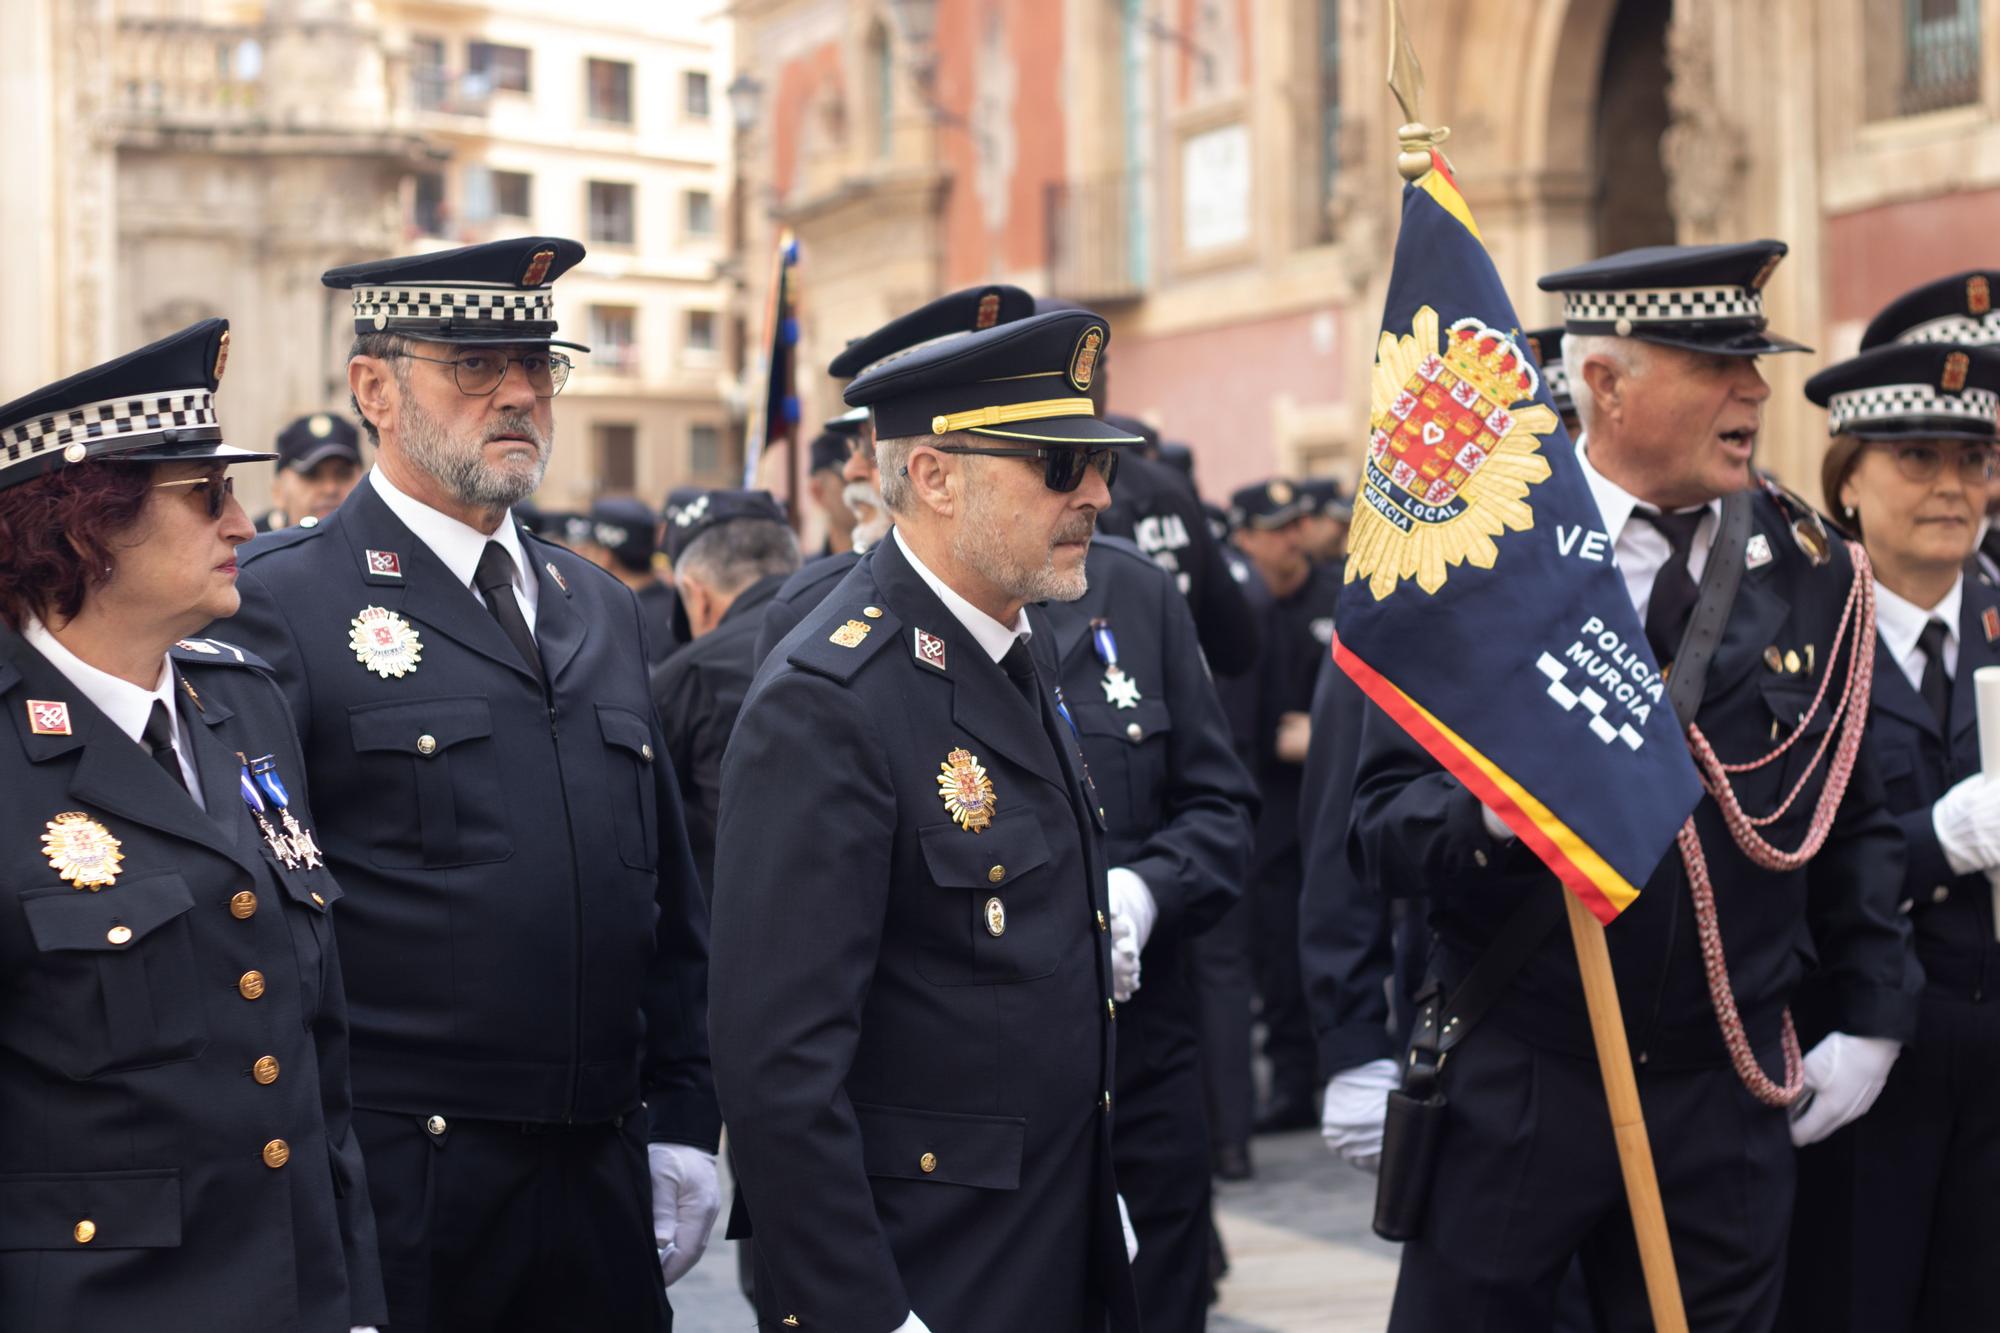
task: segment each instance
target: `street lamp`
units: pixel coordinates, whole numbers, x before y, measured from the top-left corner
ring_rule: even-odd
[[[739,73],[724,89],[730,105],[734,127],[740,133],[747,134],[755,127],[760,113],[764,84],[745,71]]]

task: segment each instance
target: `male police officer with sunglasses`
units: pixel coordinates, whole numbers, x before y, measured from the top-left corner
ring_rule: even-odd
[[[649,693],[639,606],[630,590],[573,552],[522,532],[508,512],[540,483],[552,446],[553,400],[569,369],[556,341],[551,283],[583,256],[575,241],[534,237],[333,270],[322,281],[353,292],[356,340],[347,370],[358,413],[381,439],[376,469],[325,523],[265,537],[243,557],[243,610],[228,628],[275,666],[304,739],[327,858],[348,893],[337,926],[351,963],[356,1130],[380,1182],[375,1197],[392,1327],[416,1330],[665,1330],[671,1324],[663,1290],[699,1256],[717,1209],[714,1155],[719,1131],[705,1049],[705,915],[673,774]]]
[[[1114,987],[1100,809],[1057,690],[1049,620],[1031,603],[1080,597],[1089,542],[1118,447],[1137,441],[1099,421],[1086,395],[1109,333],[1099,315],[1070,310],[1009,323],[916,350],[861,373],[845,397],[873,411],[882,489],[897,526],[771,653],[752,687],[725,760],[716,867],[712,1000],[717,1083],[757,1241],[759,1313],[769,1327],[956,1333],[1095,1333],[1138,1326],[1111,1165]]]

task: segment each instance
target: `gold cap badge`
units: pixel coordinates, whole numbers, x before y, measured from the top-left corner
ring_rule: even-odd
[[[50,864],[62,878],[76,888],[94,891],[115,883],[123,859],[120,841],[104,826],[83,812],[63,812],[47,822],[41,840]]]
[[[308,421],[308,431],[315,438],[326,438],[332,433],[332,419],[325,413],[312,414]]]
[[[991,824],[997,799],[994,787],[985,769],[970,752],[957,747],[949,753],[936,780],[941,799],[951,817],[964,830],[975,833],[982,831]]]
[[[1070,381],[1078,391],[1086,391],[1090,388],[1094,377],[1095,366],[1106,338],[1105,330],[1101,326],[1093,325],[1086,328],[1080,337],[1073,353],[1069,374]]]
[[[1294,497],[1293,488],[1286,482],[1282,480],[1274,480],[1267,485],[1267,496],[1275,504],[1282,506],[1290,503]]]
[[[212,375],[213,379],[220,381],[224,374],[229,354],[230,332],[225,329],[220,335]]]
[[[534,252],[527,268],[523,274],[520,285],[524,287],[535,287],[542,283],[555,256],[554,250],[545,248]]]
[[[1940,382],[1941,389],[1947,392],[1958,392],[1964,390],[1969,370],[1969,358],[1966,353],[1953,351],[1945,359]]]
[[[1966,287],[1966,297],[1968,313],[1976,315],[1983,315],[1989,312],[1992,306],[1989,279],[1983,274],[1977,274],[1967,279]]]
[[[980,299],[976,312],[975,331],[982,331],[997,324],[1001,301],[999,292],[986,292]]]

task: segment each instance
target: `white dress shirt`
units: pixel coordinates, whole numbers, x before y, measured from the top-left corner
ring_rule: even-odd
[[[1655,577],[1671,556],[1671,545],[1665,534],[1650,522],[1633,519],[1634,511],[1645,504],[1594,468],[1587,454],[1587,436],[1579,436],[1575,445],[1580,467],[1601,513],[1605,532],[1612,542],[1614,561],[1624,578],[1628,595],[1643,623]],[[1697,527],[1688,560],[1688,573],[1698,585],[1703,575],[1709,550],[1719,529],[1721,504],[1719,498],[1704,506],[1708,512]]]
[[[1876,611],[1879,638],[1913,688],[1919,689],[1927,658],[1918,645],[1918,637],[1929,621],[1934,618],[1942,620],[1946,627],[1944,646],[1944,669],[1948,677],[1955,678],[1959,651],[1958,629],[1963,586],[1962,573],[1934,608],[1926,610],[1895,593],[1877,581],[1875,585]]]
[[[911,549],[897,528],[893,530],[893,537],[907,561],[994,663],[998,664],[1013,645],[1016,638],[1026,643],[1033,636],[1024,607],[1019,610],[1012,626],[1000,622],[975,606],[935,575]]]
[[[531,634],[536,626],[540,583],[529,565],[512,518],[506,516],[490,536],[413,498],[398,489],[378,464],[370,470],[369,481],[390,510],[484,606],[485,598],[473,583],[478,564],[487,542],[496,541],[508,552],[514,563],[513,590]]]
[[[31,615],[24,619],[21,636],[121,731],[151,753],[142,738],[155,701],[164,703],[173,727],[173,746],[186,788],[197,804],[205,808],[199,776],[192,759],[192,743],[175,705],[175,679],[168,658],[161,657],[159,682],[149,690],[88,664],[65,647],[38,618]]]

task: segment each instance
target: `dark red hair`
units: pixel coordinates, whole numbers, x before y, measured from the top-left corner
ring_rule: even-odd
[[[118,549],[131,543],[119,540],[136,524],[149,498],[154,468],[148,464],[92,461],[62,466],[38,479],[0,489],[0,619],[18,631],[27,617],[72,619],[80,612],[89,592],[107,581]]]

